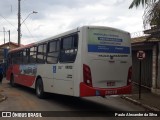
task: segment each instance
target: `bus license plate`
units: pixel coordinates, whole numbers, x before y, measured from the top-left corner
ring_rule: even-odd
[[[117,94],[117,90],[107,90],[106,93],[106,95],[113,95]]]

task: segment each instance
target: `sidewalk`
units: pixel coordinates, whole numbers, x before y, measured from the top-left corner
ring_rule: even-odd
[[[131,95],[128,95],[122,96],[122,98],[131,102],[137,105],[139,105],[143,107],[147,110],[152,111],[160,111],[160,95],[158,95],[151,93],[151,91],[143,87],[141,89],[141,99],[139,99],[139,86],[137,85],[133,85],[133,90]]]

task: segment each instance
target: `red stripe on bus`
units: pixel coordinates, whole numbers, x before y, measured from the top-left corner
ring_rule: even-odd
[[[15,83],[29,87],[30,87],[34,84],[36,77],[32,75],[25,74],[21,74],[20,67],[20,65],[13,65],[9,67],[7,71],[7,74],[6,79],[9,80],[11,79],[11,74],[15,75],[14,76],[14,81]]]
[[[91,87],[86,85],[85,83],[81,82],[80,85],[80,97],[93,96],[104,96],[102,97],[109,95],[115,95],[126,94],[130,94],[132,90],[132,86],[130,85],[122,87],[116,88],[107,88],[109,89],[97,88]]]
[[[20,84],[25,86],[30,87],[34,84],[35,80],[35,76],[23,75],[18,75],[19,79],[19,82],[17,83],[21,83]]]

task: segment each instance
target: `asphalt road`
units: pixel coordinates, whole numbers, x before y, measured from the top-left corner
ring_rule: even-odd
[[[0,103],[0,111],[56,111],[51,114],[56,114],[56,112],[63,115],[59,117],[53,117],[55,118],[47,117],[37,118],[37,120],[43,120],[56,119],[60,120],[63,119],[67,120],[77,119],[75,120],[82,119],[99,120],[104,119],[102,120],[111,119],[116,119],[120,120],[121,119],[125,120],[124,119],[128,120],[128,117],[124,118],[125,117],[103,117],[103,113],[102,112],[102,116],[96,117],[95,118],[94,115],[97,113],[93,112],[93,115],[91,115],[83,117],[80,112],[74,113],[78,116],[75,117],[73,114],[73,117],[65,117],[70,113],[66,111],[83,111],[81,112],[88,111],[98,111],[96,110],[108,112],[109,111],[123,111],[145,111],[144,109],[139,106],[133,104],[117,96],[115,97],[106,97],[108,98],[97,97],[77,98],[73,97],[50,94],[48,95],[47,99],[40,99],[36,97],[35,92],[35,91],[29,88],[18,86],[14,88],[9,85],[8,81],[4,80],[2,85],[0,86],[3,91],[2,93],[6,96],[8,96],[6,100]],[[136,119],[144,120],[151,119],[151,118],[152,117],[138,117],[140,118],[136,118]],[[22,118],[7,118],[7,120],[13,119],[18,120]],[[29,120],[31,120],[36,118],[23,118]],[[135,118],[135,117],[131,117],[131,119],[135,119]],[[57,112],[59,111],[64,111],[62,112]],[[0,120],[2,119],[4,118],[0,118]],[[153,119],[155,119],[156,118],[152,118]]]

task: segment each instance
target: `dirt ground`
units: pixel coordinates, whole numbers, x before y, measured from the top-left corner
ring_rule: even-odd
[[[1,94],[3,91],[1,88],[0,90],[0,102],[1,102],[6,98]]]

